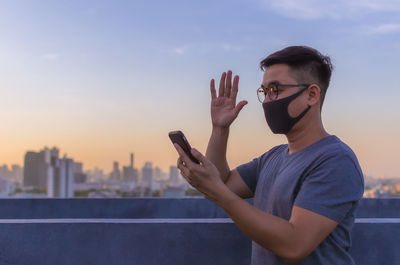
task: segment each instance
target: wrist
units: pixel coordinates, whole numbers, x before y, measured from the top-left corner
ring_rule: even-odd
[[[214,134],[221,135],[228,135],[229,133],[229,126],[227,127],[217,126],[213,125],[212,129],[212,133]]]
[[[239,197],[233,192],[225,185],[223,186],[225,186],[223,191],[220,192],[216,202],[222,209],[227,210],[234,206],[235,204],[235,202]]]

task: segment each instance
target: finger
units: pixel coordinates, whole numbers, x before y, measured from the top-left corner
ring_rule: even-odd
[[[213,80],[212,78],[210,84],[211,98],[214,99],[216,98],[215,81],[214,78]]]
[[[183,161],[183,163],[184,163],[186,167],[192,164],[193,164],[193,163],[186,153],[184,151],[179,145],[175,143],[174,146],[178,152],[178,153],[180,156],[181,161]]]
[[[224,92],[225,84],[226,73],[224,73],[226,72],[222,73],[220,81],[219,88],[218,97],[220,97],[224,96]]]
[[[233,86],[231,91],[230,98],[234,100],[235,103],[236,101],[236,99],[238,91],[239,76],[237,74],[234,78],[233,82]]]
[[[232,79],[232,71],[229,70],[227,73],[226,83],[225,85],[225,89],[224,96],[229,97],[231,92],[231,87],[232,83],[231,85]]]
[[[248,105],[248,102],[244,100],[242,101],[240,101],[237,105],[234,110],[235,112],[236,117],[242,109],[247,103]]]
[[[194,148],[192,148],[191,151],[192,155],[199,161],[200,161],[201,164],[204,165],[208,164],[210,161],[196,149]]]
[[[180,164],[184,165],[184,162],[182,161],[180,155],[177,161],[177,165],[181,165]]]
[[[189,173],[189,171],[187,167],[182,163],[181,164],[181,160],[180,162],[178,158],[177,168],[180,170],[182,177],[183,175],[186,179],[188,177]]]

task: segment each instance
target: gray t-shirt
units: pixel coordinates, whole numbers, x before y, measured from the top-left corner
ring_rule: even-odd
[[[339,223],[332,233],[308,256],[297,264],[306,265],[342,265],[355,264],[349,253],[349,249],[351,245],[350,231],[354,222],[354,213],[358,203],[364,193],[364,182],[363,175],[356,157],[352,150],[337,137],[332,135],[326,137],[299,151],[292,154],[288,154],[288,145],[276,146],[261,156],[246,164],[241,165],[237,169],[242,178],[254,194],[254,206],[260,210],[289,221],[293,205],[304,208],[334,220]],[[287,264],[281,258],[254,242],[252,242],[252,265],[274,265]]]

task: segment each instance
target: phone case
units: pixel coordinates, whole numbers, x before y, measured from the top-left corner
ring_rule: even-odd
[[[193,162],[200,164],[200,162],[190,153],[191,147],[189,143],[184,135],[182,131],[178,130],[179,131],[173,131],[169,132],[169,138],[171,139],[172,143],[176,143],[180,146]]]

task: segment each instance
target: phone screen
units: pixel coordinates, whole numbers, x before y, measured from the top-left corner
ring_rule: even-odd
[[[174,144],[176,143],[180,146],[193,162],[200,164],[200,162],[194,157],[193,156],[190,151],[191,149],[191,147],[189,143],[183,133],[179,130],[175,131],[173,131],[169,132],[169,137]]]

